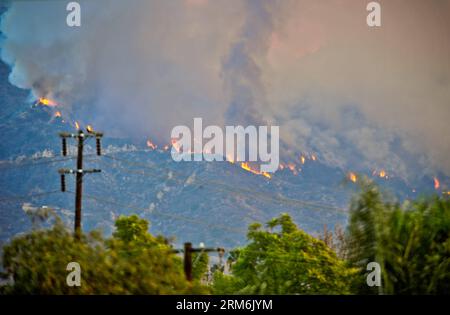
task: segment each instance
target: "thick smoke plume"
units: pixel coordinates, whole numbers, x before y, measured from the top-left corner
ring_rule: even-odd
[[[106,131],[111,135],[139,138],[149,136],[163,143],[168,141],[172,127],[179,124],[191,125],[193,117],[202,117],[206,124],[230,125],[260,123],[280,125],[281,138],[285,145],[285,155],[301,152],[317,152],[322,161],[345,168],[360,169],[384,168],[403,176],[443,173],[450,176],[450,123],[450,1],[442,0],[429,1],[403,0],[382,2],[382,28],[370,29],[366,23],[366,2],[346,0],[317,1],[313,0],[252,1],[192,0],[166,1],[136,0],[130,1],[107,0],[103,1],[80,1],[82,9],[82,26],[71,28],[66,25],[66,1],[14,1],[2,17],[1,28],[4,38],[1,45],[2,59],[12,67],[10,82],[21,88],[30,89],[34,97],[46,96],[63,105],[65,111]]]

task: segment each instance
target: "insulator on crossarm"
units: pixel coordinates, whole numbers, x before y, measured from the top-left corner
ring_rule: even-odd
[[[96,143],[97,155],[100,156],[101,154],[101,145],[100,138],[96,138]]]
[[[62,155],[65,156],[67,155],[67,143],[66,138],[62,138]]]
[[[66,190],[65,175],[63,174],[59,175],[61,176],[61,191],[63,192],[67,191]]]

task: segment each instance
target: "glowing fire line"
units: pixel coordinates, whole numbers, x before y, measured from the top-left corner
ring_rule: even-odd
[[[270,179],[272,177],[269,173],[265,172],[261,172],[252,168],[251,168],[249,164],[245,162],[242,162],[240,165],[242,169],[243,169],[254,174],[259,175],[265,176],[265,177]]]
[[[40,99],[39,97],[39,104],[42,104],[43,105],[52,107],[57,106],[57,103],[49,99],[41,97]]]
[[[435,177],[433,178],[434,182],[434,187],[437,191],[440,187],[440,183],[437,177]]]

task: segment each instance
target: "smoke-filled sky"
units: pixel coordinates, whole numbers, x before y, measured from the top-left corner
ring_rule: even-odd
[[[175,1],[151,0],[104,0],[99,1],[81,1],[81,27],[70,28],[66,24],[66,1],[13,1],[1,22],[2,33],[1,56],[12,68],[10,80],[16,86],[31,90],[34,97],[47,96],[62,104],[67,112],[109,134],[136,138],[148,136],[162,143],[168,143],[171,129],[178,124],[192,124],[192,117],[202,117],[205,125],[270,124],[279,125],[284,156],[301,152],[317,152],[322,161],[345,168],[362,169],[384,168],[400,176],[444,173],[450,176],[450,48],[450,0],[400,0],[380,1],[382,10],[382,27],[370,29],[366,23],[368,1],[358,0],[233,0],[179,0]]]

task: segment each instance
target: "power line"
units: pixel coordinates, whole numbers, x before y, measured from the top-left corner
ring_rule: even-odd
[[[270,196],[265,192],[257,191],[257,190],[239,187],[239,188],[225,184],[221,182],[208,180],[196,179],[197,183],[191,185],[208,185],[208,187],[213,187],[216,189],[237,193],[241,195],[248,196],[250,195],[253,196],[257,195],[260,199],[269,200],[269,201],[287,204],[295,206],[301,206],[310,208],[318,210],[332,210],[338,212],[346,213],[348,212],[344,209],[331,205],[295,199],[282,196]],[[126,163],[130,165],[139,166],[150,170],[154,172],[152,168],[142,163],[138,163],[119,158],[109,155],[104,155],[104,157]],[[182,173],[166,168],[161,168],[175,175],[179,175]],[[161,174],[156,174],[157,176],[161,176]]]
[[[225,251],[224,248],[194,248],[192,247],[192,243],[188,242],[187,242],[185,243],[184,244],[184,251],[183,249],[184,257],[183,261],[184,263],[184,270],[187,282],[188,281],[192,281],[193,278],[192,273],[192,269],[193,265],[192,260],[192,253],[199,253],[218,252],[219,256],[220,260],[223,256]],[[175,250],[175,252],[180,252],[179,250]]]
[[[299,255],[299,253],[298,252],[288,253],[281,253],[277,252],[276,255],[272,255],[268,253],[266,249],[260,250],[262,251],[254,250],[250,250],[246,248],[245,248],[238,254],[238,258],[242,253],[252,253],[257,255],[261,255],[263,259],[268,260],[280,262],[304,263],[306,259],[302,258],[290,257],[292,255]],[[319,263],[323,263],[326,261],[319,261]]]
[[[219,228],[223,230],[227,230],[231,232],[244,233],[248,232],[246,230],[234,228],[228,226],[217,224],[212,224],[208,223],[200,222],[198,220],[187,217],[174,214],[166,213],[152,209],[150,213],[155,215],[167,217],[173,219],[196,224],[196,225],[205,226],[211,228]],[[125,204],[110,200],[101,198],[94,196],[85,194],[84,196],[85,198],[94,200],[105,204],[109,204],[114,205],[118,207],[138,211],[147,211],[148,209],[146,208],[130,205]],[[66,191],[73,194],[75,193],[71,191]]]
[[[60,193],[60,191],[58,190],[53,190],[55,191],[50,191],[46,192],[29,194],[26,195],[16,196],[0,197],[0,202],[7,201],[19,200],[23,200],[36,197],[40,197],[56,193]]]
[[[136,171],[129,168],[124,167],[121,165],[119,165],[120,168],[127,171],[127,173],[132,173],[141,175],[145,175],[145,170]],[[252,215],[249,215],[247,212],[245,215],[246,220],[247,219],[249,219],[255,221],[261,220],[262,219]],[[232,211],[237,214],[242,214],[242,211],[238,210],[240,209],[231,208]],[[183,183],[184,181],[185,180],[175,179],[171,179],[178,183]],[[104,173],[109,173],[106,171],[104,171]],[[162,176],[166,177],[165,175]],[[128,194],[129,196],[131,195],[129,194]]]
[[[222,187],[221,191],[229,191],[243,195],[258,195],[259,198],[274,202],[280,202],[295,206],[304,206],[312,209],[325,210],[331,210],[344,213],[348,211],[337,206],[291,198],[283,196],[269,196],[267,193],[241,187],[237,189],[236,187],[227,185],[217,181],[197,179],[195,180],[201,184],[192,184],[197,186],[204,185],[210,185],[207,187],[213,187],[218,188],[218,186]],[[155,173],[153,169],[148,165],[144,163],[138,163],[106,154],[104,157],[114,160],[126,163],[129,165],[137,166],[151,170],[154,176],[163,177],[167,176],[160,173]],[[69,157],[64,159],[57,159],[49,161],[38,162],[38,163],[31,162],[23,164],[13,164],[9,167],[19,167],[31,165],[49,164],[59,162],[75,159],[75,157]],[[183,174],[168,168],[161,168],[164,170],[178,176]],[[144,173],[129,169],[127,170],[136,174],[142,174]],[[85,157],[96,155],[94,154],[89,154]],[[0,164],[0,170],[4,164]],[[116,152],[119,153],[129,153],[128,152]],[[134,149],[129,152],[136,152]]]
[[[68,156],[63,158],[57,157],[47,157],[29,158],[18,161],[0,161],[0,170],[7,170],[13,168],[18,168],[30,166],[42,165],[68,161],[73,160],[77,158],[76,156]],[[92,153],[90,154],[86,154],[83,156],[87,157],[94,156],[97,154]]]
[[[119,165],[119,167],[125,170],[129,173],[132,173],[141,175],[145,175],[145,172],[147,172],[147,170],[142,170],[138,171],[128,168],[122,166],[124,165]],[[254,221],[258,221],[262,219],[260,218],[246,213],[245,218],[250,219]],[[155,178],[162,177],[167,178],[167,175],[157,174],[153,172],[149,168],[149,172],[153,174],[151,175]],[[172,180],[178,183],[183,184],[186,180],[187,179],[182,179],[172,178],[169,180]],[[238,209],[231,208],[231,210],[235,213],[242,214],[242,212]],[[192,183],[189,185],[195,186],[200,188],[205,184],[198,184]],[[220,191],[225,191],[222,189],[217,189]],[[229,190],[224,192],[229,193]],[[249,195],[244,197],[249,198]],[[269,219],[271,218],[267,218],[265,219]],[[108,157],[110,156],[105,156]],[[112,162],[114,161],[109,161]]]
[[[196,179],[196,183],[192,183],[192,185],[199,186],[207,184],[209,187],[213,187],[218,190],[240,194],[246,197],[258,195],[261,198],[273,202],[290,203],[296,206],[305,206],[304,201],[282,197],[270,197],[265,194],[255,190],[234,187],[213,181],[211,181]],[[162,177],[166,177],[167,175],[156,174],[152,168],[143,163],[138,163],[108,155],[103,155],[112,160],[114,160],[137,166],[144,168],[152,173],[156,176]],[[158,211],[152,210],[155,214],[173,218],[176,216],[165,213],[159,213]],[[323,210],[324,205],[314,204],[307,202],[306,206],[311,206],[318,207]],[[49,161],[44,161],[53,163],[59,161],[64,161],[73,159],[73,157],[66,159],[61,159]],[[167,170],[179,177],[182,173],[172,170]],[[183,217],[182,220],[190,220],[190,222],[196,222],[196,220]],[[30,198],[32,195],[26,195],[19,199],[23,199]],[[186,179],[173,179],[179,182],[184,182]],[[136,170],[126,169],[130,172],[136,173]],[[333,210],[340,209],[333,206],[331,206]],[[117,204],[123,208],[124,204]],[[138,172],[138,174],[145,174],[141,172]],[[88,197],[92,199],[93,195]],[[132,209],[137,207],[131,206]],[[121,164],[120,168],[124,168]],[[227,226],[226,230],[230,230]],[[125,207],[130,208],[130,205]],[[110,204],[111,201],[107,200]],[[183,177],[187,177],[184,174]],[[213,183],[214,185],[208,185]],[[143,210],[141,207],[139,210]],[[242,233],[242,230],[238,231]],[[180,219],[179,215],[177,218]]]
[[[203,181],[196,178],[196,182],[190,184],[190,185],[200,187],[205,186],[212,187],[216,190],[222,191],[226,193],[231,193],[238,194],[245,197],[246,199],[251,198],[257,198],[271,202],[278,205],[282,204],[286,207],[290,206],[301,209],[303,211],[308,209],[315,211],[331,210],[335,213],[343,213],[345,210],[332,206],[328,206],[326,210],[323,205],[314,204],[307,202],[303,202],[293,198],[289,204],[285,200],[281,200],[278,198],[271,197],[265,193],[254,190],[232,187],[228,185],[225,185],[211,181]],[[137,163],[107,155],[103,155],[105,157],[132,165],[144,168],[154,175],[154,177],[167,177],[164,175],[154,173],[154,169],[143,163]],[[309,220],[320,224],[324,223],[320,219],[310,215]],[[246,216],[246,217],[255,221],[260,221],[262,218]],[[169,170],[174,176],[180,175],[181,173],[175,171]],[[121,168],[127,169],[128,173],[133,171],[120,165]],[[185,182],[185,178],[177,181],[181,182]],[[262,220],[268,220],[271,218],[266,218]],[[176,181],[178,180],[173,178],[171,179]],[[140,171],[138,174],[143,175]],[[182,178],[186,177],[184,174]],[[224,186],[222,188],[217,186]]]
[[[37,162],[31,161],[27,161],[26,163],[9,161],[7,162],[1,162],[0,165],[0,170],[5,169],[15,168],[19,168],[29,166],[33,166],[46,164],[50,164],[54,163],[67,161],[75,159],[75,157],[65,157],[67,158],[50,159],[52,160],[40,161],[38,160]]]

